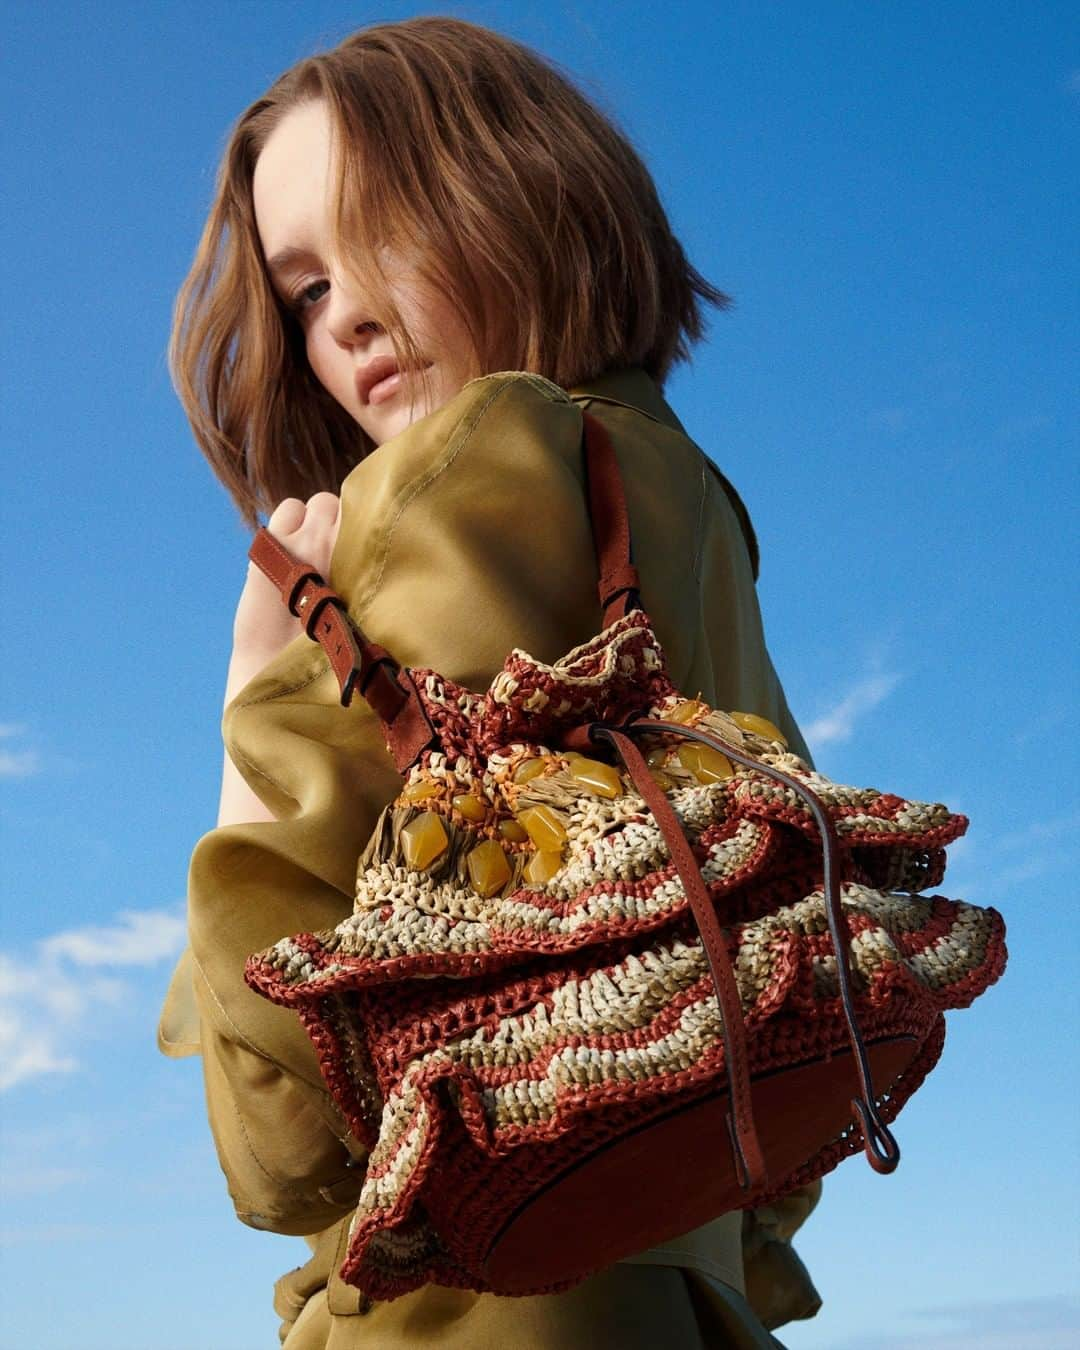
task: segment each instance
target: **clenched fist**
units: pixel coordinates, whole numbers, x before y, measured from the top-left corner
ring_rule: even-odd
[[[301,621],[290,613],[278,590],[255,564],[249,560],[247,577],[234,619],[233,642],[234,655],[241,654],[249,664],[264,664],[304,631]],[[320,492],[309,498],[306,504],[296,498],[288,498],[279,503],[267,522],[267,529],[294,557],[310,565],[327,581],[331,556],[340,526],[340,499],[332,492]]]

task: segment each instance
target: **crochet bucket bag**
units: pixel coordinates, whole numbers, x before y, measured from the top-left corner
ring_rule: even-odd
[[[262,996],[297,1011],[312,1040],[327,1087],[368,1156],[341,1277],[376,1299],[392,1299],[428,1282],[512,1295],[560,1291],[621,1258],[813,1180],[862,1148],[876,1171],[893,1171],[900,1155],[888,1125],[941,1055],[945,1009],[965,1007],[1002,973],[1007,955],[998,912],[920,892],[942,880],[946,847],[968,823],[939,805],[831,782],[789,751],[779,730],[755,714],[717,710],[676,690],[639,594],[618,462],[603,425],[583,413],[588,499],[600,578],[602,632],[549,666],[515,648],[485,693],[463,689],[433,670],[404,667],[362,634],[325,580],[260,529],[249,552],[327,653],[346,704],[359,692],[381,720],[404,786],[383,811],[358,865],[354,912],[332,930],[288,936],[247,961],[246,980]]]

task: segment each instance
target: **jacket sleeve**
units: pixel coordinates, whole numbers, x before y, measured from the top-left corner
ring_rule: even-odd
[[[278,819],[216,828],[199,839],[190,861],[188,893],[190,949],[177,972],[158,1034],[165,1053],[201,1052],[210,1125],[238,1218],[253,1227],[294,1234],[319,1232],[351,1210],[362,1185],[362,1153],[324,1089],[312,1047],[296,1015],[257,996],[242,980],[246,957],[288,934],[332,927],[351,912],[357,860],[381,810],[401,783],[385,748],[381,726],[361,698],[346,709],[321,646],[301,635],[244,687],[224,711],[222,731],[231,759]],[[584,501],[580,410],[554,384],[520,373],[474,380],[444,408],[416,423],[354,468],[342,486],[341,526],[328,578],[364,631],[405,665],[435,668],[471,688],[485,689],[514,645],[552,661],[599,627],[592,538]]]

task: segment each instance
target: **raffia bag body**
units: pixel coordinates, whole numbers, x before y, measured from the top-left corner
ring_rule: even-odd
[[[942,806],[830,782],[788,751],[779,730],[753,714],[717,711],[675,689],[639,596],[615,452],[601,423],[584,413],[589,503],[601,580],[602,632],[549,666],[516,649],[485,693],[466,690],[430,670],[402,667],[354,626],[341,599],[263,529],[249,551],[327,652],[347,703],[359,691],[381,718],[404,788],[383,812],[358,866],[354,913],[332,930],[288,937],[248,961],[246,979],[263,996],[297,1011],[311,1037],[329,1090],[369,1156],[341,1276],[376,1299],[391,1299],[429,1282],[508,1294],[552,1292],[731,1210],[757,1204],[820,1176],[862,1148],[877,1171],[892,1171],[900,1155],[887,1126],[941,1055],[945,1009],[968,1006],[1005,968],[1004,925],[997,911],[916,893],[942,880],[946,846],[968,823]]]

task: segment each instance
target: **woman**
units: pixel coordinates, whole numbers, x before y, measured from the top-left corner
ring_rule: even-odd
[[[171,366],[197,440],[249,526],[267,509],[271,533],[325,575],[363,629],[404,664],[434,667],[466,687],[483,690],[514,646],[551,661],[598,631],[594,563],[579,454],[584,409],[604,422],[620,460],[643,593],[676,683],[718,707],[754,709],[779,725],[800,755],[806,753],[766,651],[756,596],[757,542],[741,499],[687,435],[661,393],[669,370],[702,334],[700,302],[729,303],[690,266],[670,229],[649,174],[626,139],[551,66],[522,46],[472,24],[438,18],[372,27],[290,70],[240,118],[227,148],[211,215],[177,308]],[[242,981],[245,958],[287,933],[332,927],[349,912],[357,857],[399,781],[373,714],[359,701],[346,710],[322,649],[303,635],[270,583],[252,566],[237,609],[223,723],[226,752],[218,827],[200,840],[190,863],[190,949],[174,976],[160,1031],[166,1054],[202,1053],[211,1127],[238,1216],[252,1227],[307,1236],[313,1257],[278,1283],[276,1301],[286,1350],[364,1346],[525,1347],[777,1345],[765,1328],[815,1312],[819,1301],[788,1240],[817,1197],[814,1187],[757,1216],[727,1215],[677,1241],[619,1263],[564,1294],[509,1298],[429,1285],[393,1301],[374,1303],[338,1278],[364,1158],[325,1090],[308,1039],[293,1014],[259,999]]]

